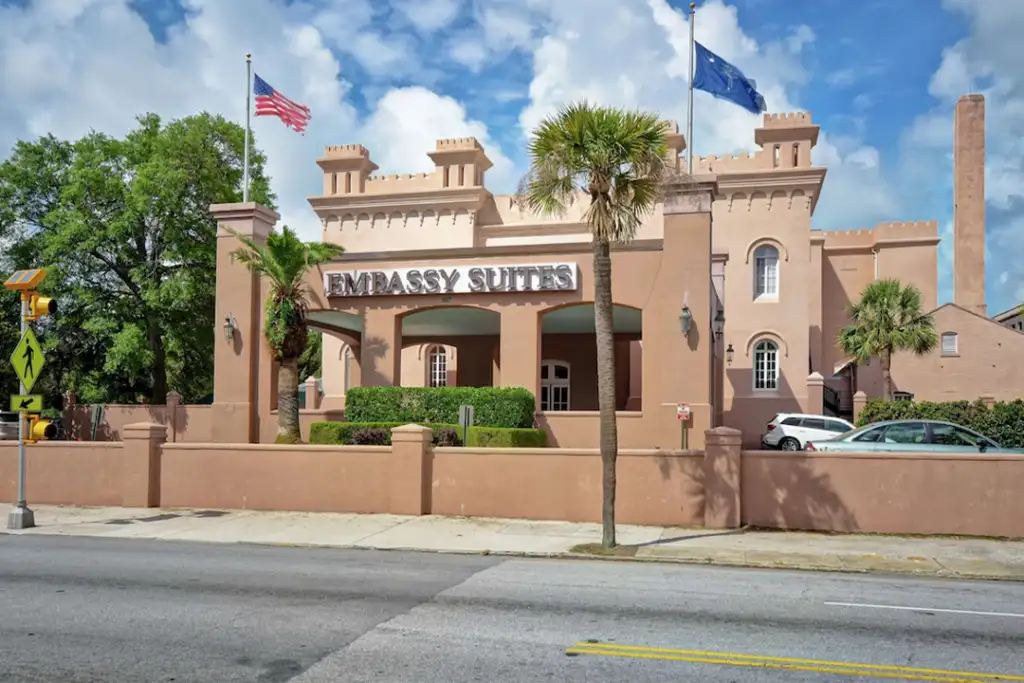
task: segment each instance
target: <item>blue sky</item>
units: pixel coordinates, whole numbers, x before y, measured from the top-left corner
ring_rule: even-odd
[[[205,109],[241,120],[244,104],[244,51],[253,50],[255,70],[276,88],[310,105],[315,117],[303,139],[266,119],[254,123],[255,135],[267,152],[284,219],[312,239],[319,227],[303,201],[320,187],[313,159],[325,144],[366,143],[384,173],[429,170],[428,150],[436,138],[472,134],[485,141],[495,166],[487,180],[495,192],[510,191],[524,168],[523,133],[561,102],[584,96],[604,103],[649,108],[685,124],[685,3],[676,0],[177,0],[0,0],[0,158],[16,139],[50,132],[72,138],[94,128],[119,135],[132,126],[132,115],[151,110],[172,118]],[[1024,58],[1024,3],[981,0],[704,0],[698,3],[697,39],[757,80],[771,111],[811,110],[823,133],[814,158],[830,170],[814,221],[815,228],[862,228],[884,220],[939,220],[946,239],[940,251],[940,299],[950,299],[952,105],[958,95],[979,90],[988,96],[989,224],[988,294],[993,313],[1024,300],[1024,265],[1012,255],[1024,233],[1023,196],[1024,79],[1014,72]],[[752,150],[757,117],[698,92],[694,146],[700,155]]]

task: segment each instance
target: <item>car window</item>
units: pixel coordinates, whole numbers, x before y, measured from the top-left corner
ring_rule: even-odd
[[[850,426],[844,423],[838,421],[832,420],[826,420],[826,430],[839,433],[845,433],[851,430]]]
[[[932,424],[932,431],[933,442],[937,444],[957,446],[979,446],[984,444],[988,447],[994,447],[999,448],[990,439],[966,429],[955,425],[947,424]]]
[[[926,431],[924,423],[911,422],[903,423],[892,424],[887,427],[884,434],[884,443],[909,444],[922,444],[926,442]]]
[[[797,417],[790,417],[783,420],[782,424],[786,426],[799,426],[801,418]]]
[[[825,430],[825,420],[820,418],[803,418],[803,422],[801,426],[808,429]]]
[[[868,429],[853,437],[851,440],[857,442],[878,442],[885,430],[885,427],[878,427],[876,428]]]

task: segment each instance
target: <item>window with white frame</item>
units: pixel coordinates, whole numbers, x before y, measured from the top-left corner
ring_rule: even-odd
[[[778,346],[771,340],[762,340],[756,344],[754,351],[754,390],[776,390],[778,386]]]
[[[447,356],[445,348],[441,346],[435,346],[430,349],[428,356],[428,379],[430,387],[443,387],[447,386]]]
[[[755,274],[755,298],[777,298],[779,287],[779,251],[771,245],[762,245],[754,251]]]
[[[561,361],[543,361],[541,368],[541,411],[568,411],[570,407],[570,391],[571,385],[569,364]]]
[[[941,335],[941,355],[946,356],[954,356],[958,354],[958,334],[954,332],[946,332]]]

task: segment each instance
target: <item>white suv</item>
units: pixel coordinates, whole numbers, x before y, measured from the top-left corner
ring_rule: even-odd
[[[779,413],[766,425],[766,431],[762,436],[762,445],[767,448],[791,451],[804,450],[807,441],[818,441],[830,439],[848,431],[855,429],[854,425],[840,418],[817,415]]]

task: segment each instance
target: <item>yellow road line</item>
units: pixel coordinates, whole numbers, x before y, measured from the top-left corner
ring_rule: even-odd
[[[1014,675],[958,671],[797,658],[754,655],[735,653],[622,645],[609,643],[576,643],[567,653],[668,661],[682,661],[698,663],[778,669],[861,676],[865,677],[955,683],[986,683],[990,681],[1024,681],[1024,677]]]

